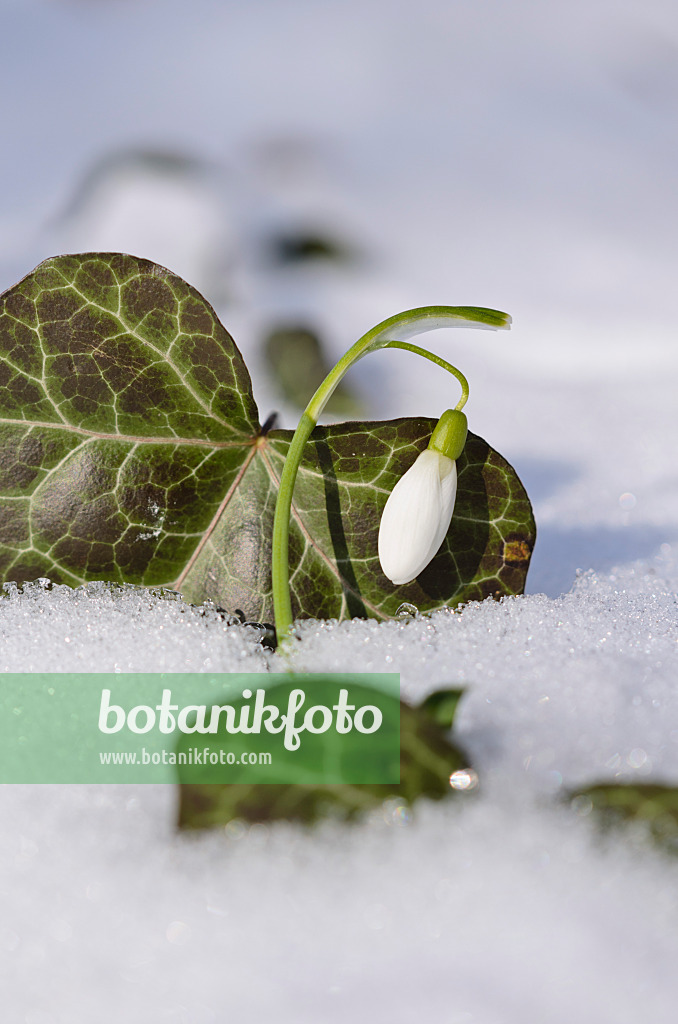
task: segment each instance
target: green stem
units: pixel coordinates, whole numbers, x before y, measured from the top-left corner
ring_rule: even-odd
[[[289,448],[281,476],[275,511],[272,544],[272,583],[275,623],[279,640],[283,642],[289,635],[293,622],[289,584],[289,559],[288,546],[291,506],[294,487],[304,448],[328,400],[349,368],[369,352],[388,347],[404,348],[431,360],[451,372],[462,384],[462,396],[458,409],[462,408],[468,396],[468,385],[461,372],[440,358],[417,346],[404,344],[410,337],[443,327],[470,327],[493,330],[510,327],[510,318],[507,314],[479,307],[430,306],[409,310],[383,321],[360,338],[337,363],[314,394],[302,416]]]
[[[446,370],[458,380],[462,389],[462,395],[455,409],[462,410],[468,400],[469,394],[469,386],[467,380],[461,371],[445,360],[433,353],[420,347],[407,342],[393,341],[388,343],[383,347],[388,348],[400,348],[411,352],[429,360]]]
[[[317,423],[305,410],[295,432],[283,466],[275,510],[272,540],[272,588],[275,623],[278,636],[281,641],[288,634],[293,621],[289,585],[289,560],[288,547],[290,514],[294,486],[304,446]]]

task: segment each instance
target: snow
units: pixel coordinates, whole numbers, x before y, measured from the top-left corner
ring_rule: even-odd
[[[250,1019],[293,1021],[364,1019],[467,1021],[671,1021],[677,992],[673,963],[678,952],[676,867],[632,836],[603,837],[560,798],[563,788],[607,777],[677,780],[678,768],[676,565],[659,558],[653,566],[638,563],[610,576],[584,574],[569,594],[551,600],[542,594],[471,605],[462,611],[394,622],[304,623],[292,659],[296,669],[331,670],[401,670],[405,695],[417,699],[435,685],[465,685],[456,731],[481,776],[480,790],[470,799],[415,807],[411,817],[384,811],[354,827],[232,826],[209,836],[180,836],[175,832],[176,794],[171,787],[5,787],[2,810],[12,825],[2,836],[3,910],[0,943],[12,968],[4,993],[20,1021],[221,1021],[231,1010]],[[33,587],[2,604],[3,669],[258,671],[286,667],[283,657],[264,654],[247,627],[226,624],[215,614],[139,593]]]
[[[3,1013],[10,1024],[209,1023],[226,1020],[443,1022],[450,1024],[673,1022],[677,997],[678,881],[676,864],[632,834],[605,835],[561,798],[568,787],[614,778],[678,782],[678,504],[675,315],[675,117],[678,18],[673,4],[574,0],[395,5],[379,0],[333,4],[148,0],[107,3],[3,0],[3,133],[9,157],[0,166],[0,286],[7,286],[55,252],[119,247],[158,260],[202,288],[245,353],[263,416],[278,407],[287,426],[295,423],[266,374],[260,339],[271,324],[298,318],[316,327],[336,358],[365,330],[401,309],[432,303],[488,304],[513,314],[512,333],[439,332],[428,336],[429,347],[458,364],[470,380],[469,424],[515,465],[533,499],[539,534],[525,596],[396,622],[304,623],[290,662],[296,669],[400,671],[404,693],[413,700],[446,683],[466,687],[455,728],[481,779],[478,791],[442,805],[419,804],[409,817],[390,808],[353,827],[232,826],[209,835],[176,834],[176,792],[170,787],[3,787],[1,848]],[[0,601],[0,671],[280,671],[290,663],[261,649],[253,629],[135,588],[45,588],[37,584]],[[457,399],[442,371],[399,351],[365,359],[351,379],[373,416],[436,415]],[[345,265],[279,268],[266,255],[275,231],[322,230],[358,254]]]

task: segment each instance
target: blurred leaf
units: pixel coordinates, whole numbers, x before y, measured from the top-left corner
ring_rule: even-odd
[[[277,327],[266,336],[264,350],[268,364],[285,400],[302,411],[332,368],[332,364],[326,359],[320,340],[315,333],[304,327]],[[342,380],[328,401],[324,411],[333,416],[354,417],[362,413],[361,403],[352,393],[346,382]]]
[[[158,179],[169,178],[184,180],[206,176],[211,168],[205,162],[187,153],[157,148],[123,148],[114,150],[99,158],[91,165],[77,185],[76,190],[71,200],[60,216],[59,220],[68,220],[88,205],[102,184],[109,180],[136,172],[147,173],[158,177]]]
[[[442,728],[451,728],[459,701],[465,691],[458,689],[445,689],[433,692],[421,703],[421,709],[432,717]]]
[[[648,783],[602,783],[580,789],[569,794],[569,798],[575,810],[581,815],[593,813],[604,827],[633,826],[642,830],[650,838],[678,854],[678,787]]]
[[[400,701],[400,782],[389,785],[365,784],[324,785],[310,779],[305,785],[227,784],[193,784],[185,781],[192,775],[187,768],[179,768],[180,789],[179,827],[189,829],[222,826],[235,819],[251,822],[264,822],[283,819],[311,823],[326,817],[350,820],[361,814],[378,807],[389,798],[399,798],[399,805],[411,804],[421,797],[438,800],[457,792],[450,784],[450,776],[469,767],[469,760],[465,753],[448,739],[446,730],[433,719],[428,711]],[[253,749],[252,741],[258,739],[265,747],[267,738],[248,735],[248,749]],[[194,745],[194,737],[187,735],[179,746]],[[371,746],[374,736],[363,737]],[[365,758],[364,749],[357,757]],[[323,772],[319,764],[318,777]]]
[[[262,434],[248,372],[236,345],[207,302],[183,280],[151,262],[120,254],[86,254],[49,259],[0,298],[0,579],[19,582],[44,577],[73,586],[99,579],[175,589],[194,604],[209,600],[230,612],[240,609],[247,620],[273,621],[270,572],[272,523],[278,481],[293,433],[276,429]],[[414,582],[395,588],[382,574],[377,557],[377,534],[382,509],[393,486],[428,442],[435,420],[421,418],[372,423],[352,422],[316,429],[306,449],[295,492],[290,537],[292,604],[295,617],[393,616],[404,601],[424,612],[470,600],[522,592],[536,532],[529,500],[512,467],[480,438],[472,434],[458,463],[459,481],[455,514],[441,551]]]
[[[285,784],[312,785],[397,781],[399,770],[399,677],[394,673],[380,688],[367,676],[304,673],[302,677],[293,674],[268,676],[251,683],[252,676],[245,677],[246,690],[241,692],[241,677],[236,685],[237,693],[228,693],[228,680],[216,703],[235,708],[235,722],[251,722],[253,702],[247,696],[265,691],[264,705],[277,711],[280,723],[299,693],[304,695],[304,711],[295,711],[295,722],[301,727],[299,748],[290,750],[285,744],[285,728],[277,732],[263,725],[260,732],[232,732],[228,730],[198,737],[207,741],[213,757],[194,762],[189,755],[180,769],[181,782],[189,784]],[[351,711],[367,706],[376,707],[381,715],[381,724],[374,734],[354,729],[344,733],[332,728],[317,734],[304,728],[304,713],[317,704],[332,709],[340,704],[342,692]],[[190,732],[178,737],[177,752],[190,754],[195,748],[197,735]],[[263,722],[269,720],[269,711],[263,711]],[[211,707],[215,699],[200,701]],[[261,754],[260,763],[251,764]]]
[[[320,262],[348,263],[354,258],[353,252],[342,243],[321,232],[307,231],[300,231],[296,233],[281,233],[272,237],[268,243],[269,254],[272,262],[285,266]]]

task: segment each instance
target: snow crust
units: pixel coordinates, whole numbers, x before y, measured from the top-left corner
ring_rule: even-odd
[[[222,1021],[233,1007],[251,1019],[293,1021],[390,1019],[473,1022],[672,1021],[678,988],[673,966],[678,950],[678,867],[630,832],[605,837],[562,798],[566,787],[612,778],[678,780],[678,629],[675,561],[663,558],[606,574],[585,573],[568,594],[553,599],[540,595],[471,604],[460,611],[393,622],[304,622],[291,657],[295,670],[401,671],[404,694],[415,701],[434,688],[450,684],[467,688],[455,729],[482,781],[478,793],[440,805],[421,803],[407,816],[385,809],[353,828],[231,825],[215,834],[183,837],[174,830],[177,793],[170,787],[3,787],[0,812],[9,825],[0,840],[3,900],[0,946],[11,969],[3,991],[18,1020],[39,1024],[94,1021]],[[262,651],[251,628],[226,623],[215,614],[133,590],[112,592],[94,584],[77,591],[35,585],[0,602],[0,654],[3,671],[284,670],[291,661]]]
[[[8,287],[46,256],[65,251],[120,248],[165,264],[205,292],[246,356],[263,416],[279,408],[284,427],[296,421],[268,377],[260,339],[271,325],[300,320],[319,330],[330,356],[337,359],[364,331],[399,310],[431,303],[489,305],[513,314],[512,333],[440,332],[429,346],[460,366],[470,381],[469,424],[515,465],[534,503],[539,534],[525,596],[397,622],[303,623],[290,663],[299,670],[397,670],[411,700],[447,683],[466,687],[455,727],[482,781],[477,792],[442,805],[419,804],[409,818],[389,808],[353,828],[232,827],[209,835],[181,836],[175,830],[177,794],[169,787],[2,787],[0,847],[2,1018],[12,1024],[202,1024],[240,1021],[480,1024],[673,1024],[678,997],[678,866],[630,833],[606,836],[562,799],[567,787],[613,778],[678,782],[678,436],[675,325],[675,116],[678,21],[674,4],[575,0],[470,3],[423,0],[412,8],[379,0],[236,2],[149,0],[109,3],[0,0],[7,51],[1,67],[6,158],[0,167],[0,287]],[[254,630],[138,589],[33,587],[0,600],[0,671],[266,671],[290,664],[260,648]],[[442,372],[397,351],[366,358],[351,381],[372,418],[438,414],[458,400]],[[275,266],[269,243],[282,233],[314,230],[344,243],[357,257],[341,265]]]

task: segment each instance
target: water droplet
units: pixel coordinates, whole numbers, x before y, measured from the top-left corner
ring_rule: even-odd
[[[571,804],[572,807],[575,812],[582,817],[590,814],[593,809],[593,802],[587,795],[578,795],[572,799]]]
[[[641,748],[634,748],[627,757],[627,761],[629,765],[635,768],[639,768],[643,766],[648,759],[648,756],[645,750]]]
[[[449,785],[454,789],[458,791],[468,791],[477,788],[478,784],[478,777],[476,772],[471,769],[461,769],[451,774],[449,778]]]
[[[240,840],[247,832],[247,826],[241,819],[233,819],[225,825],[224,830],[227,837],[234,840]]]
[[[395,797],[386,800],[382,806],[382,813],[384,821],[389,825],[394,825],[402,827],[407,825],[411,819],[411,812],[406,802],[402,798]]]
[[[410,603],[404,602],[396,609],[396,617],[402,620],[406,620],[417,615],[418,611],[417,607]]]

